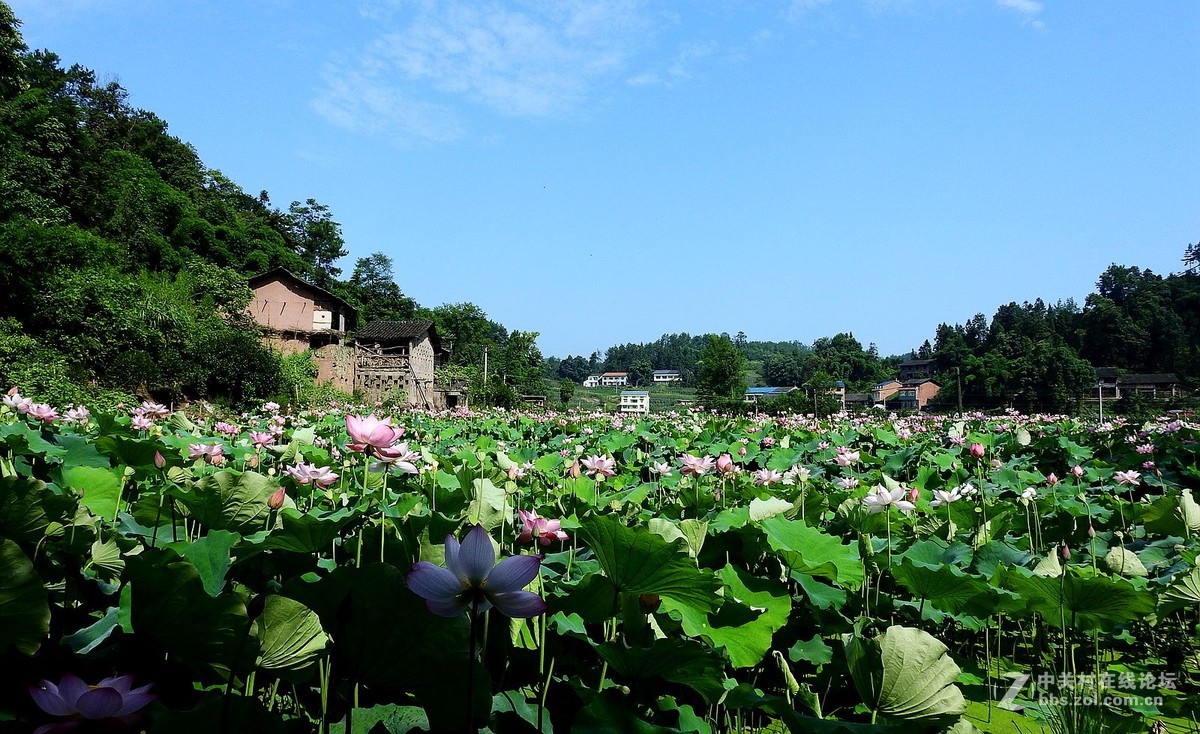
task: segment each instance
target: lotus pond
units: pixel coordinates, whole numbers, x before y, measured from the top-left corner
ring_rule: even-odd
[[[1184,731],[1195,730],[1200,672],[1200,507],[1191,494],[1200,482],[1196,426],[1185,420],[1095,426],[1055,416],[879,417],[818,421],[802,416],[757,419],[694,413],[635,418],[598,414],[379,414],[349,406],[289,414],[272,405],[230,421],[204,420],[148,403],[120,416],[56,409],[8,394],[0,411],[0,658],[10,684],[0,687],[0,730],[202,732],[637,732]]]

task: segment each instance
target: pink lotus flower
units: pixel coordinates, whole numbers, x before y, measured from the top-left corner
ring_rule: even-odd
[[[421,458],[420,453],[410,450],[408,442],[404,442],[392,447],[376,449],[376,457],[381,463],[393,466],[402,473],[409,474],[417,474],[418,470],[414,463]]]
[[[610,477],[615,475],[615,460],[609,457],[604,457],[597,455],[592,455],[582,461],[582,464],[586,471],[585,473],[590,477],[601,481],[606,477]]]
[[[714,460],[711,456],[699,457],[688,454],[681,457],[680,461],[682,465],[681,474],[686,476],[690,475],[698,477],[707,473],[714,465]]]
[[[718,457],[715,464],[717,472],[723,476],[728,476],[734,473],[736,468],[730,454],[726,453]]]
[[[582,473],[579,460],[577,458],[571,465],[566,468],[565,475],[573,479],[578,479]]]
[[[848,467],[860,460],[860,452],[856,451],[840,450],[834,458],[835,463],[840,467]],[[845,447],[839,447],[839,449],[843,449]]]
[[[30,398],[25,398],[19,395],[17,388],[13,386],[3,398],[3,404],[12,409],[19,414],[23,415],[27,413],[34,400]]]
[[[902,512],[907,513],[915,509],[915,504],[905,499],[906,492],[902,487],[890,490],[881,485],[877,485],[862,501],[871,513],[875,514],[886,510],[894,506]]]
[[[1061,556],[1064,561],[1069,561],[1071,557],[1071,552],[1068,544],[1064,542],[1061,547]]]
[[[838,480],[837,485],[844,490],[848,490],[856,488],[859,484],[859,479],[852,477],[844,477]]]
[[[518,516],[522,525],[522,530],[518,538],[519,542],[525,543],[535,539],[544,547],[555,541],[564,541],[568,539],[567,534],[561,530],[561,520],[539,517],[535,511],[528,511],[518,510]]]
[[[284,488],[280,487],[267,500],[268,507],[272,510],[277,511],[281,509],[284,505],[286,497],[286,492]]]
[[[1046,478],[1046,483],[1050,486],[1054,486],[1058,484],[1060,480],[1056,476],[1052,471]]]
[[[38,403],[34,403],[29,406],[28,411],[28,415],[33,418],[41,421],[45,423],[52,423],[58,416],[57,410],[48,404]]]
[[[157,469],[161,469],[165,468],[167,462],[164,456],[157,450],[154,457],[154,463]]]
[[[266,448],[272,446],[275,442],[275,436],[269,432],[251,431],[250,436],[253,444],[259,448]]]
[[[972,443],[969,448],[969,453],[972,458],[981,458],[985,455],[986,449],[981,443]]]
[[[143,414],[159,418],[169,416],[170,410],[164,405],[151,401],[144,401],[138,408]]]
[[[297,462],[294,466],[289,467],[284,471],[300,484],[307,485],[311,483],[321,487],[327,487],[336,482],[339,476],[329,468]]]
[[[445,537],[445,568],[426,561],[416,562],[406,578],[408,588],[426,601],[428,609],[439,616],[456,617],[469,609],[474,615],[486,611],[494,606],[499,613],[511,618],[530,618],[546,612],[547,605],[537,594],[523,590],[537,575],[542,559],[541,555],[521,555],[508,557],[496,562],[496,551],[483,526],[476,524],[461,544],[451,534]]]
[[[1083,477],[1084,471],[1080,465],[1074,465],[1070,470],[1070,472],[1074,477],[1079,478]]]
[[[35,730],[34,734],[45,734],[70,731],[80,728],[87,721],[94,721],[107,730],[127,727],[135,723],[134,715],[152,701],[154,696],[148,692],[152,685],[132,688],[133,676],[108,677],[92,687],[73,674],[66,674],[57,685],[44,679],[39,686],[30,686],[29,691],[34,703],[44,712],[61,720],[55,723],[44,725]]]
[[[206,444],[196,443],[188,445],[189,453],[188,459],[192,461],[203,458],[208,463],[218,465],[224,463],[224,448],[222,444]]]
[[[347,432],[352,441],[350,448],[356,451],[365,451],[369,449],[380,449],[392,447],[399,439],[403,435],[403,431],[398,431],[391,423],[391,418],[380,420],[373,414],[367,417],[357,416],[347,414],[345,418]]]
[[[90,412],[85,406],[75,406],[68,410],[64,417],[67,422],[74,424],[85,425],[89,422]]]
[[[1115,472],[1114,476],[1118,481],[1118,485],[1129,486],[1135,486],[1140,484],[1140,473],[1134,470],[1129,470],[1127,471],[1119,471]]]
[[[754,484],[760,486],[769,486],[783,480],[783,474],[778,471],[764,468],[759,470],[754,473]]]
[[[132,415],[130,426],[135,430],[151,430],[154,426],[153,420],[141,414]]]

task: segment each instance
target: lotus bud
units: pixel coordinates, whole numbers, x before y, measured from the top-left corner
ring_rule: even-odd
[[[747,451],[745,447],[744,446],[738,449],[739,456],[743,457],[747,455]]]
[[[916,503],[919,498],[920,494],[918,488],[914,486],[909,488],[908,497],[910,502]]]
[[[156,468],[161,469],[165,468],[166,464],[166,460],[160,452],[156,451],[153,461]]]
[[[578,479],[581,475],[581,470],[579,462],[577,458],[572,465],[568,468],[566,472],[567,476],[574,479]]]
[[[661,605],[661,599],[659,595],[655,594],[641,594],[638,600],[641,611],[645,614],[651,614],[657,612]]]
[[[252,468],[258,468],[260,460],[258,454],[248,454],[246,457],[246,464]]]
[[[1056,475],[1052,472],[1046,478],[1046,482],[1048,486],[1053,486],[1059,483],[1059,480]]]
[[[969,448],[970,455],[974,458],[982,458],[985,453],[985,447],[980,443],[972,443]]]
[[[286,496],[285,488],[281,487],[268,498],[267,503],[270,509],[274,511],[278,511],[283,507]]]
[[[1094,539],[1096,534],[1094,526],[1089,522],[1088,535],[1089,539]]]
[[[1084,471],[1080,465],[1075,465],[1070,469],[1071,474],[1077,478],[1082,477]]]
[[[1061,556],[1064,561],[1069,561],[1071,557],[1071,552],[1068,544],[1064,542],[1061,548]]]

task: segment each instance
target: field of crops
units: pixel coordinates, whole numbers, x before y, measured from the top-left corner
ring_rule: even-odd
[[[1200,677],[1200,510],[1191,491],[1200,484],[1195,426],[1184,420],[1090,426],[1059,416],[813,420],[669,414],[638,420],[603,414],[399,414],[388,419],[351,406],[288,415],[273,405],[231,421],[205,420],[147,403],[119,416],[56,409],[8,393],[0,417],[0,660],[12,685],[0,687],[0,730],[26,731],[277,732],[537,731],[651,732],[1086,731],[1195,731]]]

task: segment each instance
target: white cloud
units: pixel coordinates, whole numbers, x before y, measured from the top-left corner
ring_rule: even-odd
[[[1034,15],[1041,12],[1044,9],[1042,3],[1036,0],[997,0],[998,5],[1015,10],[1021,13],[1029,15]]]
[[[482,108],[502,116],[532,118],[560,115],[582,104],[598,85],[620,78],[632,57],[646,41],[650,25],[637,0],[527,0],[505,3],[462,0],[401,2],[394,0],[372,0],[359,4],[360,15],[383,27],[381,32],[349,62],[332,63],[324,76],[325,86],[313,106],[333,124],[365,132],[391,132],[441,141],[463,134],[463,106]]]
[[[1045,22],[1038,17],[1044,9],[1043,3],[1038,0],[996,0],[997,4],[1001,7],[1015,11],[1024,17],[1026,23],[1035,29],[1041,31],[1046,29]]]

